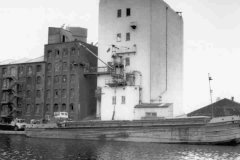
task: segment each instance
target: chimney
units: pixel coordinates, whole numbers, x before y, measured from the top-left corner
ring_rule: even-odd
[[[231,97],[231,100],[234,101],[234,97]]]

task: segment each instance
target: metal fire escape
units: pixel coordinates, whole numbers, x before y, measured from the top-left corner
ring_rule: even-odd
[[[7,85],[2,86],[2,95],[5,94],[5,98],[3,100],[3,97],[1,103],[3,107],[3,105],[7,105],[8,107],[8,112],[4,111],[1,111],[1,116],[7,116],[11,115],[14,111],[21,111],[22,109],[22,108],[18,106],[18,101],[24,97],[18,92],[18,84],[22,84],[24,82],[11,75],[5,75],[4,77],[6,81],[8,81]]]

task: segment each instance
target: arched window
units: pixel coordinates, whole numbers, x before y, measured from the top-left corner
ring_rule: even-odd
[[[27,77],[27,85],[31,85],[32,83],[32,78],[31,77]]]
[[[54,110],[54,112],[58,112],[58,104],[54,104],[53,112]]]
[[[37,104],[35,106],[35,115],[38,115],[40,112],[40,106],[41,105]]]
[[[56,63],[55,64],[55,72],[59,72],[60,66],[58,62]]]
[[[41,98],[41,94],[40,90],[37,90],[36,93],[36,98]]]
[[[62,83],[66,83],[67,81],[67,77],[68,76],[64,75],[62,77]]]
[[[52,50],[48,50],[47,54],[47,58],[51,58],[52,54]]]
[[[2,86],[4,88],[8,87],[7,86],[7,79],[3,79]]]
[[[57,48],[55,51],[55,58],[59,58],[60,56],[60,52]]]
[[[31,97],[31,91],[29,89],[27,92],[27,96],[26,94],[27,98],[29,98]]]
[[[68,55],[68,51],[65,47],[65,49],[63,49],[63,56],[67,56]]]
[[[57,98],[58,98],[59,94],[58,90],[56,88],[55,90],[54,97]]]
[[[32,66],[28,66],[27,68],[27,72],[28,74],[32,74]]]
[[[59,82],[59,76],[57,74],[54,78],[54,82],[57,83]]]
[[[52,67],[51,63],[48,63],[47,67],[47,71],[51,71]]]
[[[63,64],[63,69],[64,71],[67,70],[67,63],[65,61]]]
[[[70,97],[73,98],[74,98],[74,89],[71,89],[70,92]]]
[[[49,114],[50,110],[50,104],[46,104],[45,111],[46,114]]]
[[[41,72],[42,68],[42,66],[41,65],[37,65],[36,68],[37,72]]]
[[[47,78],[47,85],[50,85],[51,83],[51,77],[49,75]]]
[[[71,48],[71,55],[75,55],[76,49],[75,48]]]
[[[66,89],[63,89],[62,92],[62,98],[66,98]]]
[[[37,84],[41,84],[41,77],[39,75],[37,78]]]
[[[47,98],[51,98],[51,94],[50,90],[47,90]]]
[[[23,73],[23,67],[21,65],[19,68],[19,75],[22,75]]]
[[[74,112],[74,104],[72,102],[69,107],[70,112]]]
[[[7,70],[8,69],[4,68],[2,70],[2,75],[6,75],[7,74]]]
[[[15,76],[16,72],[16,70],[13,66],[10,70],[10,74],[13,76]]]
[[[61,111],[65,112],[66,110],[66,104],[62,104],[62,106]]]
[[[31,105],[29,104],[27,104],[26,108],[26,112],[28,115],[31,111]]]
[[[70,77],[70,81],[71,83],[75,83],[75,75],[72,74]]]

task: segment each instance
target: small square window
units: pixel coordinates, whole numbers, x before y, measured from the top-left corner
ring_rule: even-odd
[[[121,34],[119,32],[117,35],[117,42],[121,42]]]
[[[131,14],[131,10],[132,9],[128,8],[126,10],[126,16],[130,16]]]
[[[121,9],[117,10],[117,17],[120,18],[121,16]]]
[[[130,41],[130,33],[126,33],[126,41]]]

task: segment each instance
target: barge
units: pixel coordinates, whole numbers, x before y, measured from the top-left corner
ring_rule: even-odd
[[[234,116],[218,117],[212,118],[205,116],[201,116],[197,117],[177,118],[164,119],[148,120],[119,121],[77,121],[61,123],[61,125],[53,124],[27,124],[25,129],[25,133],[28,137],[47,138],[77,139],[84,140],[118,141],[141,142],[171,143],[203,144],[218,144],[235,145],[239,143],[240,139],[240,120],[239,116]]]

